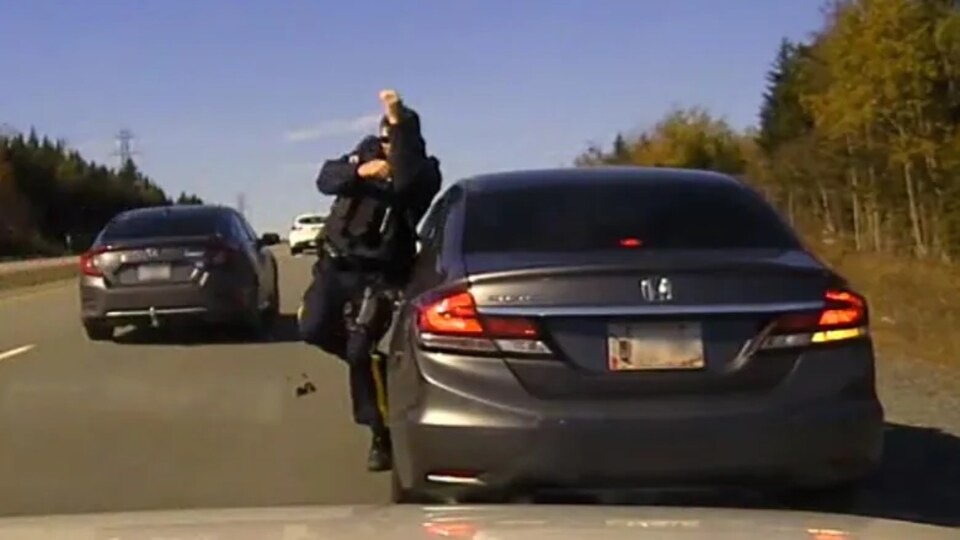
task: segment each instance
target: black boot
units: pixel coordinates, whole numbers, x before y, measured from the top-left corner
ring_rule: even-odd
[[[367,470],[373,472],[381,472],[390,470],[392,467],[392,450],[389,432],[385,430],[374,430],[368,457]]]

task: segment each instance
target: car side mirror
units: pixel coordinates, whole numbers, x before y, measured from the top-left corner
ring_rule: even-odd
[[[274,233],[266,233],[261,236],[260,243],[263,246],[271,246],[276,245],[280,243],[280,238],[278,234]]]

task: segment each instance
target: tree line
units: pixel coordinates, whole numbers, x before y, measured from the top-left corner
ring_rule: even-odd
[[[54,255],[84,250],[103,226],[117,213],[134,208],[174,204],[203,204],[197,195],[181,193],[174,201],[130,160],[115,169],[84,159],[76,150],[68,148],[63,142],[40,136],[33,129],[28,135],[16,134],[0,135],[0,256]]]
[[[578,165],[629,164],[710,169],[737,175],[754,184],[804,232],[851,245],[851,249],[909,253],[918,257],[954,260],[960,256],[960,4],[952,0],[842,0],[825,4],[823,25],[804,42],[783,41],[775,55],[756,128],[737,130],[700,107],[671,111],[659,123],[635,136],[617,135],[611,148],[590,147],[574,161]]]

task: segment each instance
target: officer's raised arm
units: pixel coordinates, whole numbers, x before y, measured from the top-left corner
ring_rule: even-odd
[[[342,195],[349,196],[362,194],[378,197],[388,197],[393,189],[382,178],[390,173],[386,163],[383,159],[382,152],[378,138],[370,136],[363,139],[352,152],[333,160],[326,161],[323,165],[316,180],[317,187],[320,192],[326,195],[338,196]],[[382,167],[376,164],[382,162]]]
[[[316,181],[317,188],[322,194],[334,196],[348,194],[350,190],[359,180],[357,173],[358,163],[348,154],[334,160],[329,160],[325,161],[321,168]]]
[[[426,145],[422,135],[419,113],[404,104],[394,90],[384,90],[380,96],[385,112],[385,116],[388,126],[390,144],[388,158],[391,167],[394,191],[401,199],[417,189],[416,184],[427,161]]]

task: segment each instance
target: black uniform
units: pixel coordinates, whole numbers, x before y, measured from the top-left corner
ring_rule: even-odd
[[[382,371],[377,374],[372,362],[368,350],[361,354],[347,354],[347,331],[343,309],[350,304],[355,310],[366,285],[376,280],[384,280],[394,287],[403,287],[416,254],[416,225],[426,211],[440,187],[441,179],[438,160],[427,155],[418,115],[412,110],[404,108],[399,122],[389,127],[390,155],[383,157],[379,138],[365,138],[352,153],[324,163],[317,179],[317,187],[323,194],[337,196],[325,224],[325,252],[315,265],[313,281],[304,295],[300,320],[300,330],[303,340],[344,359],[350,364],[350,382],[354,419],[359,424],[370,426],[376,432],[385,428],[384,419],[378,406],[376,386],[385,382]],[[391,181],[359,178],[356,170],[361,163],[385,157],[391,165]],[[373,326],[372,339],[377,343],[388,329],[392,317],[389,308],[384,306]]]

